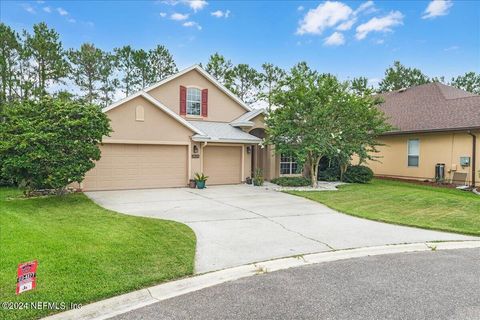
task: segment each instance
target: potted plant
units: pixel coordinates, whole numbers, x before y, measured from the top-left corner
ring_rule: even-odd
[[[195,189],[196,187],[196,181],[194,179],[190,179],[189,182],[189,187]]]
[[[264,182],[263,174],[261,169],[257,168],[255,171],[253,179],[253,185],[256,186],[262,186]]]
[[[195,175],[195,179],[196,185],[198,189],[202,189],[205,188],[205,184],[207,179],[208,179],[208,176],[206,176],[202,173],[196,173]]]
[[[252,178],[250,177],[246,177],[246,184],[252,184]]]

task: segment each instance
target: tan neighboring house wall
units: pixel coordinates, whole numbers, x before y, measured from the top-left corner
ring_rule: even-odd
[[[435,180],[435,165],[438,163],[445,163],[445,177],[449,182],[453,177],[454,172],[467,173],[467,179],[466,183],[470,184],[472,180],[472,165],[465,167],[460,166],[460,157],[467,156],[472,161],[473,157],[472,152],[472,137],[465,131],[459,132],[438,132],[411,134],[403,134],[383,136],[380,140],[385,145],[378,147],[379,153],[375,155],[381,157],[376,161],[368,161],[367,164],[374,172],[378,176],[386,176],[398,178],[422,180]],[[408,158],[408,139],[419,139],[419,163],[418,167],[409,167],[407,162]],[[476,155],[477,160],[476,169],[476,185],[480,185],[479,181],[480,179],[479,167],[480,151],[477,146]],[[477,145],[480,137],[480,131],[473,131],[477,136]]]
[[[207,117],[197,116],[185,116],[186,119],[190,118],[196,120],[202,119],[208,121],[229,122],[237,118],[247,111],[231,98],[219,89],[196,70],[192,70],[158,87],[147,91],[150,95],[157,99],[178,114],[180,113],[179,107],[180,101],[179,86],[194,87],[201,89],[208,89],[208,104],[213,107],[209,108]]]

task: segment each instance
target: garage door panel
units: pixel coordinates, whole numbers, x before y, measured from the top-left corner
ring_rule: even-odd
[[[186,186],[188,177],[187,170],[187,146],[145,145],[113,144],[106,144],[101,146],[102,153],[102,157],[96,164],[95,168],[88,172],[83,183],[84,190],[105,190],[147,188],[175,187]]]
[[[241,183],[241,165],[242,147],[232,146],[225,147],[221,146],[208,146],[204,148],[204,174],[210,177],[206,183],[211,185],[220,184],[236,184]]]

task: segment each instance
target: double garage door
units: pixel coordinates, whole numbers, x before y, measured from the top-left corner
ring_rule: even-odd
[[[172,187],[182,187],[187,185],[188,179],[187,146],[116,144],[104,144],[101,148],[102,156],[93,169],[87,173],[83,185],[83,190],[108,190],[131,189]]]
[[[124,144],[103,144],[101,148],[102,156],[93,169],[87,173],[82,185],[84,191],[158,188],[173,187],[185,187],[188,182],[188,146],[168,145],[146,145]],[[229,184],[236,184],[242,182],[241,171],[242,148],[235,146],[208,146],[203,149],[204,154],[203,159],[204,172],[209,178],[206,185]]]

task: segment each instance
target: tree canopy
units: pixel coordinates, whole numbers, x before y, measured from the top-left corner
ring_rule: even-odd
[[[322,74],[310,69],[306,63],[302,62],[294,66],[279,87],[272,93],[272,101],[276,107],[270,111],[266,119],[267,129],[267,143],[275,145],[276,153],[284,153],[295,157],[298,162],[308,166],[312,187],[317,185],[318,164],[323,157],[340,157],[348,161],[353,154],[358,154],[362,157],[370,158],[376,150],[375,146],[379,144],[377,140],[378,135],[390,129],[382,112],[373,105],[379,102],[369,96],[361,96],[353,93],[348,82],[341,82],[331,74]]]
[[[0,149],[1,177],[13,181],[24,187],[27,193],[33,190],[46,188],[55,189],[61,194],[67,185],[73,182],[81,182],[84,178],[86,172],[94,167],[94,161],[100,159],[100,153],[99,144],[104,136],[108,135],[111,130],[107,116],[95,105],[82,103],[65,98],[51,98],[46,96],[39,100],[29,100],[7,104],[2,113],[4,120],[0,128]]]
[[[429,83],[430,81],[429,77],[424,74],[420,69],[414,68],[406,67],[399,62],[401,61],[395,61],[393,66],[388,67],[385,72],[385,76],[379,84],[379,91],[382,92],[397,90],[423,84]]]

